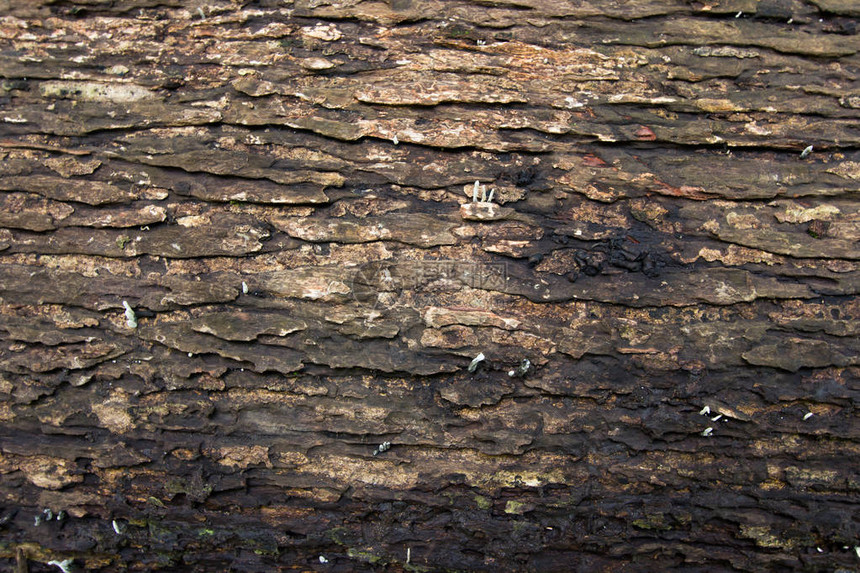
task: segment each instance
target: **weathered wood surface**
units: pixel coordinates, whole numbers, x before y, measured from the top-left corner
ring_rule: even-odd
[[[551,571],[830,571],[858,567],[860,304],[858,4],[850,0],[762,0],[583,2],[570,0],[261,2],[36,2],[0,1],[0,422],[0,560],[7,569],[29,560],[30,571],[58,570],[51,560],[90,570]],[[137,328],[130,327],[122,301],[135,310]]]

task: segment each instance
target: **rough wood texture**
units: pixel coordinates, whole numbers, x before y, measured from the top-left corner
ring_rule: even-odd
[[[5,0],[0,21],[0,564],[56,572],[53,561],[88,570],[553,571],[847,571],[858,567],[860,315],[860,158],[859,5],[851,0],[754,0],[586,2],[571,0],[188,2],[166,0],[43,2]]]

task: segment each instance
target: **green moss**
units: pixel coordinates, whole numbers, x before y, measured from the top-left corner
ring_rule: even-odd
[[[370,552],[370,551],[353,548],[349,548],[347,552],[349,557],[363,561],[370,564],[384,564],[383,558]]]
[[[283,48],[297,48],[302,47],[303,43],[300,39],[293,37],[290,37],[279,40],[279,45]]]
[[[131,241],[130,237],[126,235],[122,235],[116,239],[116,244],[119,249],[124,249],[127,244]]]
[[[151,496],[147,498],[147,502],[151,504],[161,508],[165,508],[166,507],[163,502],[162,502],[158,499],[152,496]]]
[[[340,546],[347,546],[347,537],[350,533],[348,529],[344,527],[336,527],[327,531],[327,536],[336,544]]]
[[[662,531],[667,531],[672,529],[671,525],[669,524],[665,514],[659,513],[644,516],[643,518],[633,520],[632,524],[636,527],[640,529]]]
[[[204,500],[213,492],[213,486],[208,483],[203,483],[199,477],[190,480],[182,478],[175,478],[168,480],[165,486],[165,490],[171,497],[181,493],[186,495],[192,499],[198,501]]]
[[[149,537],[160,542],[166,542],[175,540],[177,533],[176,529],[163,525],[160,521],[150,520],[147,524]]]
[[[492,506],[492,502],[489,498],[479,495],[475,495],[475,501],[478,507],[483,510],[489,510]]]
[[[522,519],[512,521],[512,532],[515,537],[524,537],[533,533],[540,528],[539,524],[534,522]]]
[[[469,39],[475,37],[475,31],[471,28],[457,24],[455,24],[448,27],[446,31],[446,36],[453,39]]]
[[[521,502],[511,500],[506,503],[505,509],[505,513],[510,514],[522,515],[528,508],[528,504]]]

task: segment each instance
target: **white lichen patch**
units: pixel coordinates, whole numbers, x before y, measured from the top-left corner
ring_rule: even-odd
[[[324,41],[338,41],[343,35],[341,31],[333,24],[320,24],[312,27],[310,26],[303,27],[301,30],[302,34],[309,37]]]
[[[218,463],[225,466],[235,467],[246,470],[249,466],[262,464],[269,468],[274,467],[270,460],[268,448],[261,446],[226,446],[220,448],[214,452]]]
[[[328,59],[316,57],[302,59],[300,63],[301,67],[308,70],[317,71],[327,70],[336,66],[337,64]]]
[[[795,224],[804,223],[814,220],[820,220],[829,221],[841,213],[840,209],[833,205],[828,204],[824,204],[809,208],[805,207],[794,201],[778,201],[771,204],[782,208],[781,211],[775,213],[774,216],[780,223],[791,223]]]
[[[860,162],[844,161],[826,169],[826,172],[834,174],[845,179],[860,180]]]
[[[112,75],[121,76],[125,75],[129,73],[129,68],[123,65],[115,65],[105,69],[105,73]]]
[[[467,203],[460,206],[460,215],[464,220],[485,221],[489,221],[503,219],[509,216],[514,211],[509,208],[502,207],[494,203],[484,202],[479,202],[475,203]]]
[[[191,215],[187,216],[176,218],[176,223],[184,227],[188,228],[192,228],[211,224],[211,218],[205,215]]]
[[[71,484],[83,482],[84,477],[79,473],[76,462],[60,458],[44,456],[33,456],[16,462],[17,469],[23,472],[25,479],[37,487],[52,490],[59,490]]]
[[[149,90],[140,86],[132,84],[79,81],[48,81],[40,84],[40,93],[43,98],[64,98],[85,101],[90,101],[114,103],[128,103],[153,98],[154,94]]]
[[[752,213],[738,213],[733,211],[726,214],[726,222],[733,227],[737,229],[751,229],[760,228],[762,225],[758,218]]]
[[[418,468],[406,467],[397,467],[385,457],[371,457],[364,459],[360,459],[343,456],[327,455],[321,455],[314,458],[311,463],[295,469],[294,472],[300,475],[322,476],[344,486],[362,484],[387,488],[395,490],[407,490],[413,488],[419,481],[420,472]]]
[[[430,306],[422,310],[422,318],[428,327],[437,328],[458,324],[468,326],[491,326],[507,330],[515,330],[522,324],[517,318],[506,317],[489,311],[478,309],[467,310]]]
[[[121,396],[115,396],[102,403],[94,404],[90,407],[97,417],[101,425],[116,434],[122,434],[127,432],[134,428],[135,424],[133,418],[128,412],[126,407],[124,406],[125,398]]]

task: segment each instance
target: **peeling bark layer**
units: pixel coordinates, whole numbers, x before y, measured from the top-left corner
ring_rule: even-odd
[[[849,570],[858,566],[860,310],[860,154],[857,5],[838,0],[576,2],[563,0],[288,2],[24,2],[0,2],[0,563],[42,572],[67,559],[88,570],[553,571],[720,571]]]

